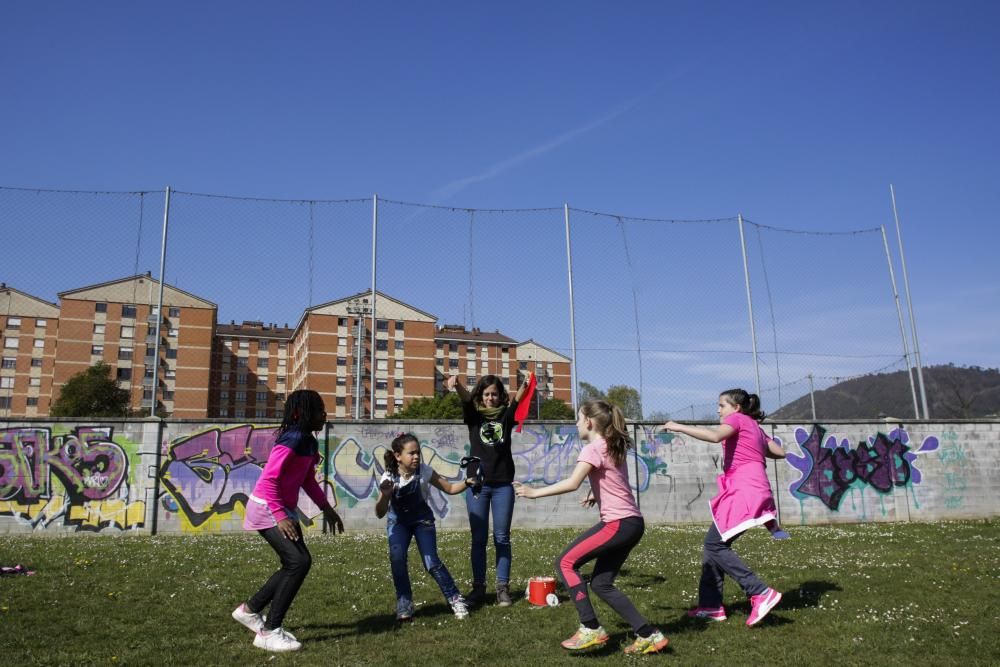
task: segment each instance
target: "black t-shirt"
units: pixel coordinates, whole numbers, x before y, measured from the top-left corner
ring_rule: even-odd
[[[485,484],[492,486],[507,484],[514,482],[514,463],[511,450],[511,440],[517,401],[512,399],[510,403],[496,420],[489,420],[479,413],[472,400],[463,404],[464,422],[468,425],[471,455],[481,458]]]

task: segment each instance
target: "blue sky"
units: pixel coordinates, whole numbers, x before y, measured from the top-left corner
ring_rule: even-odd
[[[109,191],[163,190],[263,198],[335,200],[371,197],[463,208],[575,208],[646,218],[701,219],[745,216],[756,223],[800,230],[843,231],[888,226],[895,252],[888,184],[895,184],[924,362],[1000,366],[995,340],[1000,318],[1000,287],[992,257],[1000,246],[998,164],[1000,5],[991,2],[933,3],[448,3],[90,3],[5,3],[0,22],[0,60],[4,81],[0,118],[0,186]],[[730,233],[667,241],[637,223],[626,228],[635,271],[606,271],[621,266],[622,239],[613,223],[591,233],[575,223],[578,335],[594,349],[579,376],[596,384],[636,383],[609,347],[634,348],[634,286],[641,311],[641,345],[664,364],[643,370],[654,409],[671,409],[733,384],[753,385],[744,355],[710,355],[716,373],[691,392],[672,349],[749,349],[740,256]],[[477,218],[470,269],[467,213],[386,206],[384,247],[404,254],[380,267],[386,290],[448,321],[464,321],[565,349],[568,344],[561,212]],[[315,304],[359,291],[368,284],[365,203],[343,205],[358,222],[349,235],[317,226],[311,275],[302,214],[251,203],[232,216],[197,198],[177,201],[177,215],[202,207],[173,233],[167,280],[220,303],[220,319],[294,320],[306,302],[310,274]],[[780,349],[825,350],[876,355],[841,363],[787,363],[781,380],[872,371],[900,340],[879,239],[871,235],[816,254],[802,238],[777,235],[765,249],[774,293],[787,286]],[[136,241],[131,209],[88,203],[77,217],[43,212],[19,198],[1,221],[7,257],[0,280],[50,300],[60,290],[131,274]],[[116,228],[94,229],[89,236],[116,240],[120,251],[95,262],[79,229],[113,209]],[[141,238],[140,268],[158,270],[159,223],[151,195]],[[546,298],[507,297],[526,265],[545,266]],[[268,273],[294,277],[245,301],[224,275],[246,279]],[[194,270],[199,246],[223,255],[208,284]],[[864,288],[877,281],[879,291],[838,301],[836,286]],[[224,238],[249,228],[256,242],[226,250]],[[211,224],[220,228],[211,243],[197,234]],[[755,303],[757,321],[770,321],[764,303]],[[699,295],[689,303],[663,298],[668,294]],[[268,215],[286,229],[280,234],[267,229]],[[807,286],[824,273],[822,294]],[[38,238],[52,239],[39,254]]]

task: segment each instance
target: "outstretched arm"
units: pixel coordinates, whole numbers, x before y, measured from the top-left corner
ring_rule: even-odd
[[[472,400],[472,395],[465,386],[461,383],[457,374],[448,377],[446,381],[446,387],[449,391],[454,390],[458,393],[462,402],[467,403]]]
[[[563,494],[577,490],[593,468],[591,464],[579,461],[570,476],[554,484],[539,488],[528,487],[518,482],[513,483],[517,496],[531,499]]]
[[[691,436],[700,440],[717,443],[730,437],[736,433],[735,429],[727,424],[723,424],[719,427],[715,429],[681,424],[673,421],[669,421],[664,425],[664,429],[672,432],[676,432]]]
[[[454,495],[465,491],[471,484],[472,480],[468,478],[454,482],[450,482],[442,477],[434,470],[430,480],[430,484],[438,488],[443,492],[450,495]]]

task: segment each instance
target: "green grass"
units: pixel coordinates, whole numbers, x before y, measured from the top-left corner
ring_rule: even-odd
[[[566,530],[514,531],[515,606],[505,609],[490,605],[474,611],[467,621],[456,621],[411,546],[411,571],[418,610],[415,622],[399,628],[393,619],[394,599],[383,534],[354,534],[308,538],[315,563],[284,624],[305,644],[299,653],[273,656],[251,646],[252,634],[231,620],[228,613],[270,574],[278,561],[257,535],[174,537],[0,537],[0,565],[23,563],[37,570],[36,576],[0,578],[0,655],[6,665],[281,665],[589,664],[644,661],[677,665],[947,665],[1000,663],[1000,521],[967,521],[936,524],[877,524],[795,528],[792,540],[774,542],[764,530],[751,531],[737,543],[737,550],[764,580],[784,593],[782,603],[755,629],[746,628],[747,603],[734,585],[727,582],[726,603],[731,618],[723,624],[688,620],[683,611],[695,602],[703,527],[652,526],[627,562],[618,584],[672,640],[666,655],[627,658],[620,653],[632,634],[601,601],[594,604],[613,640],[601,650],[569,655],[558,644],[578,626],[572,603],[535,610],[522,598],[526,577],[552,573],[552,560],[578,531]],[[440,554],[464,590],[469,574],[467,534],[451,531],[439,536]]]

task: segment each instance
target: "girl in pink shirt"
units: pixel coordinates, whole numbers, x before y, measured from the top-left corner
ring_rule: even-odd
[[[728,575],[736,581],[750,598],[751,610],[745,625],[754,626],[780,601],[783,594],[765,585],[731,548],[732,543],[747,529],[760,525],[769,525],[778,530],[776,508],[766,473],[765,458],[785,458],[785,453],[782,447],[763,432],[758,423],[764,416],[758,396],[741,389],[730,389],[719,394],[718,409],[721,425],[716,429],[685,425],[670,421],[665,424],[666,430],[685,434],[700,440],[723,443],[723,474],[717,478],[719,492],[710,502],[713,521],[704,541],[698,606],[687,613],[692,617],[723,621],[727,618],[723,602],[724,575]]]
[[[300,488],[322,510],[334,533],[343,531],[343,522],[330,504],[316,479],[316,469],[319,461],[318,444],[312,433],[322,428],[326,419],[324,403],[317,392],[310,390],[296,390],[287,397],[283,419],[274,445],[246,506],[244,529],[258,531],[279,556],[282,567],[274,573],[256,593],[232,612],[233,618],[256,633],[253,645],[271,651],[294,651],[302,646],[295,637],[282,628],[283,619],[311,566],[311,556],[304,543],[297,506]],[[262,612],[269,605],[269,615],[265,617]]]
[[[601,400],[593,400],[585,402],[579,412],[577,426],[581,440],[587,443],[581,450],[575,469],[568,478],[547,487],[533,489],[514,482],[517,495],[528,499],[574,492],[587,477],[593,496],[589,494],[580,502],[584,506],[600,505],[600,522],[576,538],[556,560],[556,567],[576,606],[581,625],[573,636],[561,643],[567,650],[579,650],[605,644],[611,638],[599,623],[587,593],[587,586],[580,574],[580,567],[591,560],[595,561],[591,582],[593,591],[632,626],[638,638],[625,649],[625,653],[656,653],[667,647],[668,639],[642,616],[627,597],[614,586],[614,581],[630,552],[644,534],[644,521],[632,494],[626,464],[627,450],[632,447],[624,416],[618,407]]]

